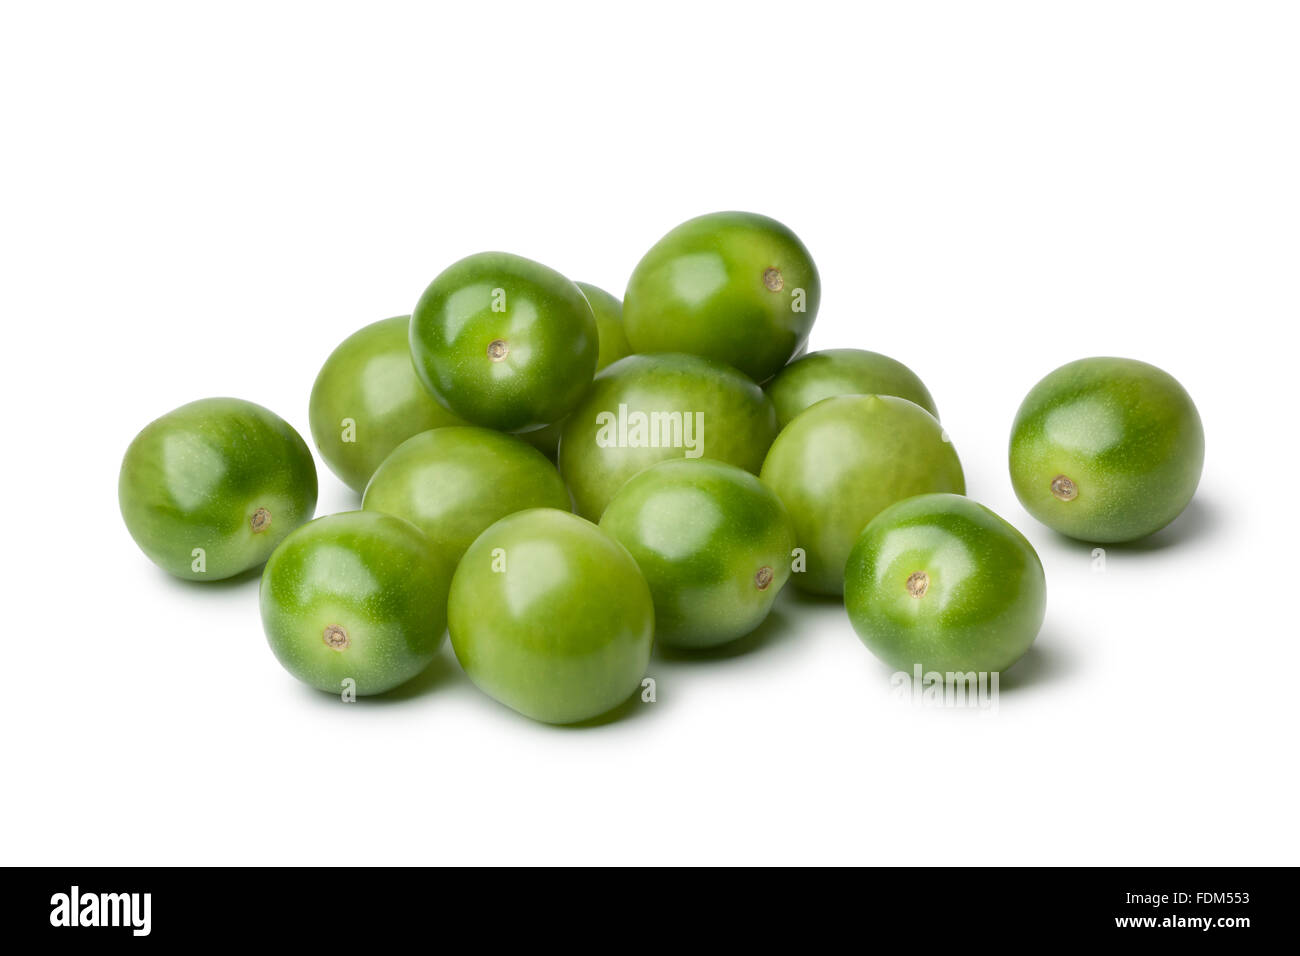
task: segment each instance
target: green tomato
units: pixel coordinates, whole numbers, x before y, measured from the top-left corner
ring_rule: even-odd
[[[447,616],[447,597],[453,566],[414,525],[395,517],[371,512],[347,512],[320,518],[293,532],[273,553],[262,575],[259,603],[264,629],[274,655],[295,678],[317,689],[338,694],[353,689],[358,696],[378,694],[404,683],[428,667],[444,638]]]
[[[310,426],[315,444],[330,469],[352,489],[360,493],[380,463],[404,440],[428,429],[465,423],[435,401],[417,377],[412,364],[409,340],[410,316],[400,316],[369,324],[343,341],[326,360],[317,377],[310,396]]]
[[[598,356],[596,366],[597,372],[633,352],[628,342],[623,322],[623,305],[618,298],[598,287],[586,283],[575,283],[587,299],[593,311],[598,331]]]
[[[593,285],[577,282],[592,308],[597,323],[599,348],[596,369],[597,373],[614,362],[632,353],[625,334],[622,321],[622,303],[616,297]],[[552,459],[557,456],[559,439],[563,424],[562,420],[532,431],[521,433],[520,437]]]
[[[625,294],[624,319],[628,340],[635,352],[683,352],[701,355],[734,366],[761,383],[775,374],[807,339],[820,302],[820,284],[816,266],[800,239],[783,224],[758,214],[722,211],[686,221],[658,241],[635,267]]]
[[[486,528],[509,513],[539,507],[571,510],[570,496],[554,465],[536,450],[514,437],[486,429],[471,427],[448,427],[428,431],[406,440],[382,463],[365,490],[362,507],[406,519],[420,528],[441,551],[456,560]]]
[[[654,631],[653,601],[646,583],[634,560],[618,542],[584,519],[556,509],[536,509],[509,515],[484,532],[465,553],[452,580],[448,612],[451,640],[459,662],[476,685],[494,699],[535,720],[562,725],[597,717],[627,700],[639,686],[648,663]]]
[[[782,428],[799,413],[822,399],[843,395],[860,394],[879,394],[900,397],[916,403],[938,419],[937,409],[929,392],[921,380],[905,365],[879,353],[854,349],[831,349],[812,353],[791,362],[765,387],[776,409],[779,424]]]
[[[133,540],[154,563],[175,576],[189,580],[216,581],[262,565],[279,542],[314,514],[318,491],[317,476],[310,450],[292,426],[266,408],[240,399],[211,397],[184,405],[151,422],[135,438],[126,451],[119,476],[119,502],[122,515]]]
[[[899,500],[928,492],[965,492],[964,475],[956,453],[936,419],[918,405],[895,396],[857,395],[824,399],[794,418],[773,443],[761,470],[761,478],[777,493],[793,519],[798,547],[804,552],[805,568],[796,560],[793,583],[802,590],[828,595],[843,594],[845,561],[861,529],[881,510]]]
[[[1124,542],[1144,537],[1166,526],[1184,510],[1198,486],[1204,459],[1204,435],[1201,420],[1191,397],[1171,375],[1151,365],[1123,358],[1086,358],[1058,368],[1034,386],[1019,408],[1012,430],[1009,456],[1012,482],[1018,498],[1029,513],[1054,530],[1080,540],[1103,543]]]
[[[604,512],[599,525],[627,548],[647,579],[655,604],[655,639],[663,644],[686,648],[708,648],[742,637],[762,623],[789,577],[795,539],[793,525],[776,495],[753,475],[733,465],[707,460],[675,459],[659,463],[637,474],[620,489]]]
[[[1006,670],[1028,650],[1042,626],[1046,603],[1046,582],[1039,557],[1023,535],[989,509],[959,494],[928,494],[906,499],[880,512],[859,535],[846,566],[845,603],[853,627],[870,650],[889,665],[910,674],[919,665],[923,672],[992,674]]]
[[[691,354],[630,355],[601,372],[580,405],[564,424],[559,450],[559,470],[574,497],[577,513],[596,521],[612,497],[628,479],[650,465],[672,458],[711,458],[757,472],[777,431],[775,412],[762,390],[744,375],[729,367]]]
[[[592,379],[598,354],[597,327],[593,311],[582,291],[567,278],[539,263],[506,253],[492,252],[470,256],[450,266],[432,281],[415,307],[410,328],[410,344],[417,374],[439,402],[472,424],[508,431],[528,431],[560,420],[576,405]]]

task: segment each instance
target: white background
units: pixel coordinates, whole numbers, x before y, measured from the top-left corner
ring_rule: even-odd
[[[6,5],[0,21],[0,292],[5,446],[0,740],[3,862],[53,864],[513,862],[1296,863],[1296,708],[1294,331],[1300,310],[1300,22],[1294,5],[1259,3],[654,4],[405,6],[376,4]],[[409,310],[427,282],[455,258],[491,247],[515,251],[620,294],[638,256],[681,219],[728,207],[761,211],[794,227],[817,258],[825,292],[811,347],[869,347],[908,362],[928,383],[967,470],[969,492],[1020,527],[1038,547],[1050,580],[1048,619],[1033,652],[1005,677],[997,713],[939,711],[901,702],[836,605],[783,596],[770,626],[732,651],[703,660],[653,659],[659,698],[597,728],[559,729],[530,723],[475,691],[449,651],[404,699],[346,705],[297,685],[272,658],[259,627],[256,580],[203,587],[171,580],[136,550],[117,513],[116,470],[133,433],[159,414],[196,397],[234,394],[274,408],[307,435],[307,395],[321,361],[355,327]],[[1197,400],[1208,433],[1205,478],[1190,511],[1149,543],[1111,550],[1100,574],[1088,552],[1030,520],[1010,491],[1004,450],[1015,407],[1034,381],[1063,362],[1092,353],[1139,357],[1171,371]],[[356,507],[356,499],[321,465],[321,514]]]

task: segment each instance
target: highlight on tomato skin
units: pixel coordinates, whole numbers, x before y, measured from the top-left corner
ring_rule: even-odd
[[[433,544],[453,559],[458,559],[483,530],[510,513],[537,507],[571,510],[571,498],[554,464],[540,452],[511,435],[472,426],[456,426],[430,430],[408,439],[383,462],[364,491],[362,509],[383,512],[408,520],[427,534]]]
[[[621,488],[602,515],[600,526],[627,547],[648,581],[655,604],[656,640],[661,645],[690,649],[714,647],[748,635],[766,619],[778,595],[790,577],[795,538],[793,525],[778,497],[752,474],[735,466],[706,459],[673,459],[656,464],[633,477]]]
[[[629,478],[651,465],[672,458],[709,458],[732,464],[756,474],[777,432],[776,413],[770,401],[757,384],[734,368],[696,355],[664,353],[649,355],[636,354],[617,361],[597,375],[589,391],[562,427],[558,458],[559,469],[574,498],[576,512],[593,521],[598,520],[613,496]]]
[[[937,419],[939,414],[931,394],[919,377],[904,364],[879,353],[858,349],[829,349],[813,352],[793,359],[764,388],[776,407],[779,425],[784,428],[796,415],[825,398],[854,394],[881,394],[904,398],[920,406]]]
[[[176,577],[196,581],[221,581],[261,566],[282,539],[313,516],[319,491],[313,455],[299,434],[284,419],[260,405],[234,398],[207,398],[184,405],[149,423],[129,444],[119,474],[118,496],[122,517],[134,541],[151,561]]]
[[[591,306],[596,321],[598,337],[598,354],[596,366],[596,373],[632,353],[623,324],[622,303],[618,298],[598,287],[585,282],[575,282]],[[541,451],[553,461],[557,458],[559,441],[564,422],[562,420],[535,430],[519,433],[521,439]]]
[[[923,408],[903,398],[881,395],[847,395],[823,399],[796,416],[778,435],[764,461],[760,477],[780,498],[794,522],[797,545],[806,556],[806,568],[793,574],[792,583],[802,591],[831,596],[844,593],[844,564],[860,530],[884,508],[904,498],[931,492],[965,493],[964,471],[952,443],[938,421]]]
[[[442,271],[427,287],[412,312],[409,341],[416,374],[439,402],[468,423],[509,432],[527,432],[561,421],[581,399],[594,375],[599,352],[597,323],[591,304],[577,285],[556,271],[531,260],[504,252],[485,252],[463,258]]]
[[[297,529],[272,553],[261,578],[259,601],[264,632],[273,654],[293,677],[313,688],[344,697],[385,693],[418,675],[429,666],[445,638],[447,596],[455,563],[410,522],[378,512],[354,511],[322,517]]]
[[[487,695],[527,717],[544,723],[569,724],[600,717],[631,698],[645,677],[654,635],[654,607],[649,588],[634,559],[622,545],[591,522],[565,511],[544,508],[518,512],[496,522],[473,543],[459,563],[451,585],[447,617],[452,646],[465,673]]]
[[[1143,538],[1165,527],[1183,512],[1195,494],[1204,464],[1205,438],[1199,413],[1189,394],[1173,376],[1150,364],[1126,358],[1097,357],[1077,360],[1056,369],[1035,385],[1023,401],[1013,423],[1008,456],[1013,487],[1024,508],[1038,521],[1069,537],[1092,543],[1123,543]]]
[[[809,251],[789,227],[771,218],[753,213],[732,211],[707,214],[684,222],[665,235],[646,253],[634,269],[624,296],[624,322],[630,346],[638,353],[679,352],[695,354],[733,366],[761,384],[776,374],[807,341],[820,305],[820,278]]]
[[[409,342],[410,316],[398,316],[369,324],[349,336],[331,352],[317,375],[309,397],[309,416],[312,439],[329,469],[354,491],[360,493],[384,459],[406,439],[433,428],[467,424],[437,402],[419,380],[412,364]]]
[[[927,494],[905,499],[881,511],[860,533],[845,565],[845,606],[854,630],[872,653],[896,670],[911,674],[918,666],[923,673],[1000,674],[1025,655],[1041,629],[1046,609],[1046,581],[1042,565],[1034,548],[1017,529],[986,507],[961,494]]]

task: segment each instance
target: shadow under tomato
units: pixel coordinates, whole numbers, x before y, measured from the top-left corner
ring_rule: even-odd
[[[655,643],[655,657],[666,662],[698,662],[724,660],[746,656],[765,649],[791,638],[797,633],[796,621],[797,615],[792,607],[781,607],[783,598],[779,598],[766,619],[756,629],[745,636],[716,647],[693,649],[674,647]]]
[[[359,702],[375,705],[396,704],[437,692],[447,686],[455,683],[464,676],[448,646],[444,645],[427,668],[410,680],[384,693],[364,698],[359,698]]]
[[[584,721],[566,724],[547,724],[533,721],[519,714],[521,719],[538,726],[559,731],[567,731],[597,728],[643,718],[660,706],[659,701],[649,702],[642,700],[643,689],[639,688],[626,701],[606,713]]]
[[[1199,495],[1193,499],[1179,516],[1167,526],[1143,538],[1128,542],[1112,543],[1087,542],[1056,533],[1058,539],[1077,550],[1089,552],[1096,548],[1123,553],[1135,554],[1157,552],[1194,543],[1201,543],[1214,537],[1221,529],[1223,523],[1218,509]]]
[[[802,608],[843,607],[844,600],[842,595],[828,595],[801,590],[792,583],[782,591],[781,600]]]
[[[250,582],[260,582],[264,565],[259,565],[228,578],[216,580],[190,580],[177,577],[155,566],[154,571],[167,585],[177,590],[182,590],[189,595],[208,593],[225,593],[245,587]]]
[[[1076,670],[1076,665],[1069,651],[1065,649],[1064,642],[1051,632],[1041,633],[1023,657],[999,676],[999,693],[1016,693],[1026,688],[1037,687],[1060,681]]]

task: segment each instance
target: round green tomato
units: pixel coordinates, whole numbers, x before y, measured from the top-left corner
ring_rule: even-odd
[[[818,310],[821,288],[815,264],[799,238],[783,224],[758,214],[722,211],[686,221],[658,241],[635,267],[625,294],[624,321],[628,340],[635,352],[683,352],[701,355],[734,366],[761,383],[779,371],[808,337]]]
[[[492,252],[469,256],[446,269],[431,282],[414,309],[410,329],[410,346],[417,374],[439,402],[472,424],[508,431],[525,431],[558,421],[574,407],[592,380],[598,353],[597,328],[593,311],[582,291],[567,278],[539,263],[506,253]]]
[[[776,495],[752,474],[734,466],[709,460],[674,459],[656,464],[628,480],[606,508],[599,525],[627,548],[646,577],[654,600],[656,641],[683,648],[708,648],[742,637],[761,625],[790,574],[790,563],[795,542],[793,525]]]
[[[1029,513],[1052,529],[1076,539],[1104,543],[1132,541],[1163,528],[1182,512],[1192,498],[1199,481],[1204,459],[1204,436],[1200,417],[1190,396],[1172,376],[1151,365],[1123,358],[1086,358],[1058,368],[1034,386],[1019,408],[1012,430],[1009,456],[1012,482],[1018,498]]]
[[[119,504],[124,521],[135,542],[153,562],[176,577],[213,582],[262,565],[279,542],[314,514],[318,490],[314,461],[304,441],[288,423],[264,407],[240,399],[211,397],[184,405],[151,422],[130,442],[119,475]]]
[[[881,510],[899,500],[927,492],[965,492],[964,476],[957,454],[936,419],[917,404],[893,396],[859,395],[827,398],[796,416],[775,440],[762,467],[761,477],[784,503],[794,523],[798,547],[804,551],[805,569],[796,561],[792,582],[803,590],[829,595],[843,594],[845,561],[860,531]]]
[[[599,348],[596,369],[597,373],[614,362],[632,353],[623,328],[622,317],[622,303],[616,297],[593,285],[577,282],[592,308],[597,323]],[[552,459],[556,456],[563,422],[556,422],[539,429],[523,433],[519,436]]]
[[[648,466],[667,459],[708,457],[757,473],[777,430],[774,408],[759,387],[737,370],[698,356],[671,354],[633,355],[618,361],[600,373],[582,402],[564,424],[558,455],[560,472],[573,495],[577,512],[595,521],[624,482]]]
[[[513,437],[495,431],[467,426],[440,428],[414,436],[398,447],[381,465],[365,490],[362,509],[384,512],[408,520],[422,530],[441,551],[456,560],[488,526],[510,513],[537,507],[571,510],[570,496],[554,465],[535,449]]]
[[[844,602],[854,628],[868,648],[885,663],[910,674],[919,666],[922,672],[996,674],[1012,666],[1029,648],[1042,626],[1047,599],[1043,567],[1033,547],[1016,529],[987,508],[961,495],[929,494],[906,499],[882,511],[862,531],[847,561]]]
[[[435,401],[413,371],[409,341],[410,316],[400,316],[369,324],[343,341],[327,358],[313,385],[310,400],[310,423],[313,440],[329,468],[354,491],[362,492],[371,475],[390,452],[409,437],[429,429],[465,423]]]
[[[650,656],[654,626],[653,602],[648,587],[634,560],[618,542],[584,519],[560,510],[536,509],[509,515],[484,532],[465,553],[452,580],[448,614],[451,639],[458,661],[476,685],[494,699],[535,720],[563,725],[596,717],[624,702],[640,685]]]
[[[598,356],[596,366],[597,371],[632,353],[624,328],[622,303],[618,298],[598,287],[587,283],[577,282],[576,284],[587,299],[593,311],[598,331]]]
[[[854,394],[881,394],[904,398],[920,406],[936,418],[938,413],[930,393],[920,379],[905,365],[879,353],[854,349],[834,349],[810,353],[791,362],[765,387],[776,409],[779,425],[783,427],[804,410],[824,398]]]
[[[447,597],[454,563],[439,556],[429,540],[411,524],[392,516],[370,512],[347,512],[320,518],[293,532],[273,553],[263,573],[260,592],[261,615],[266,636],[279,662],[297,679],[320,690],[337,693],[352,690],[359,696],[378,694],[404,683],[428,667],[445,637]]]

